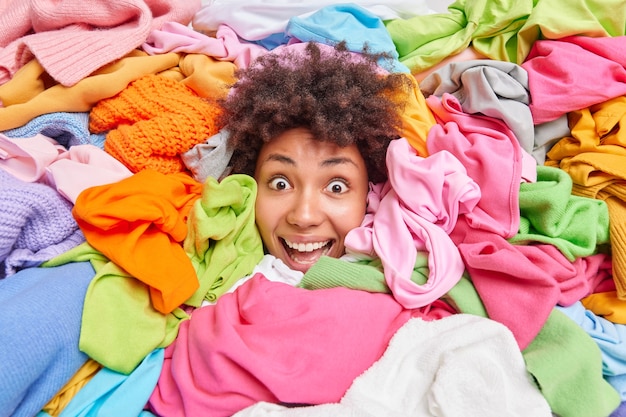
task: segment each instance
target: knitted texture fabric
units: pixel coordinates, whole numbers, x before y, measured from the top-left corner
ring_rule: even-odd
[[[14,274],[18,266],[34,266],[52,258],[84,242],[84,238],[76,222],[71,213],[72,203],[65,199],[53,188],[40,183],[30,183],[22,181],[0,168],[0,263],[4,263],[4,267],[0,272],[0,278]]]
[[[100,133],[108,131],[103,149],[126,165],[131,171],[135,173],[147,168],[166,174],[181,172],[187,170],[180,155],[196,145],[203,142],[219,131],[216,121],[221,109],[215,103],[200,97],[187,87],[180,83],[161,75],[150,74],[137,79],[117,95],[100,101],[91,111],[89,128],[91,132]]]
[[[152,31],[158,29],[166,22],[177,22],[187,25],[201,6],[200,0],[130,0],[115,2],[104,0],[94,0],[87,2],[80,0],[66,0],[62,2],[46,0],[23,1],[0,1],[0,84],[7,82],[26,63],[35,58],[52,78],[65,86],[72,86],[104,65],[115,61],[143,44]]]

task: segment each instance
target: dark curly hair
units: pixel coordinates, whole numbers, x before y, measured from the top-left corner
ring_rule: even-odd
[[[263,144],[287,130],[298,127],[308,128],[317,140],[332,142],[342,147],[356,144],[365,161],[370,182],[381,182],[387,179],[386,150],[391,140],[399,138],[402,124],[401,107],[411,87],[405,75],[396,73],[387,74],[380,71],[379,59],[390,59],[380,54],[369,54],[366,48],[358,55],[349,52],[344,43],[323,50],[316,44],[310,41],[305,48],[305,53],[264,54],[248,67],[237,71],[237,80],[223,103],[222,125],[229,133],[229,147],[234,151],[231,161],[232,173],[254,174],[257,157]]]

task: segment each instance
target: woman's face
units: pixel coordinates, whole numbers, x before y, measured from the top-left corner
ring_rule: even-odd
[[[315,140],[308,129],[296,128],[285,132],[263,146],[258,157],[255,173],[258,189],[256,204],[256,222],[263,241],[269,253],[284,261],[290,268],[304,272],[323,255],[339,257],[345,253],[344,239],[348,231],[360,225],[365,215],[368,189],[368,179],[365,163],[356,145],[341,147],[335,144]]]

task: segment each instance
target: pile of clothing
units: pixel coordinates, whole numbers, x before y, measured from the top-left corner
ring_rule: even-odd
[[[544,416],[577,417],[626,415],[626,266],[626,134],[621,129],[626,113],[626,9],[601,0],[563,6],[558,0],[457,0],[443,13],[434,13],[424,1],[246,1],[130,0],[126,2],[17,0],[0,3],[0,214],[0,416],[378,416]],[[381,71],[405,74],[414,87],[403,114],[403,137],[391,143],[387,155],[389,181],[371,187],[367,217],[346,238],[347,255],[341,259],[323,258],[304,274],[292,271],[264,251],[253,217],[256,186],[252,177],[229,173],[228,132],[218,128],[219,100],[226,96],[239,68],[246,68],[258,55],[296,50],[311,41],[330,48],[343,40],[352,52],[384,52],[392,59],[381,61]]]

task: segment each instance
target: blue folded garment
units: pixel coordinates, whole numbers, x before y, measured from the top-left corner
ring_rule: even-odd
[[[89,284],[96,273],[89,262],[77,262],[50,268],[26,268],[0,281],[0,417],[33,417],[65,385],[88,359],[78,348],[84,299]]]

